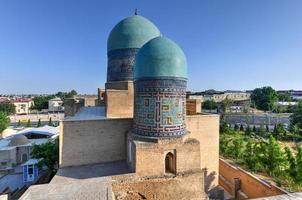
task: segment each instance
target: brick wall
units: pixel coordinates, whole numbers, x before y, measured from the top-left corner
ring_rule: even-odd
[[[205,182],[207,190],[211,189],[218,185],[218,177],[219,171],[218,167],[219,163],[219,115],[201,114],[197,115],[187,115],[186,121],[187,129],[190,133],[188,137],[196,139],[200,142],[200,165],[201,169],[207,168],[207,177],[205,177]]]
[[[98,163],[112,162],[122,160],[126,160],[126,135],[127,131],[131,128],[132,124],[132,119],[106,119],[102,120],[73,121],[64,121],[61,125],[61,129],[62,129],[60,137],[60,167],[83,165]]]
[[[237,199],[244,199],[264,197],[286,194],[286,192],[280,188],[270,184],[262,180],[248,172],[238,167],[232,165],[220,158],[219,163],[219,175],[220,173],[219,181],[219,185],[223,186],[227,192],[234,196],[237,195]],[[236,182],[235,178],[240,181],[240,186],[237,193],[235,195],[235,182]]]
[[[133,116],[133,112],[134,108],[133,104],[134,100],[133,83],[132,81],[122,81],[120,82],[112,82],[106,83],[105,101],[106,103],[106,117],[111,118],[132,118]]]
[[[200,145],[198,141],[194,139],[188,139],[184,142],[182,138],[175,138],[177,139],[163,140],[159,140],[158,143],[150,142],[134,141],[134,145],[135,151],[134,150],[135,166],[135,171],[138,176],[163,176],[165,173],[165,158],[168,152],[174,154],[176,173],[184,173],[184,172],[200,170]]]

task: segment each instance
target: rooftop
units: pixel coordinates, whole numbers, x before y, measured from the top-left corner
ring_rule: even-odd
[[[106,119],[105,112],[105,107],[83,107],[73,116],[69,116],[64,119],[64,121],[76,121],[91,120],[95,120]]]
[[[40,161],[37,159],[29,159],[29,160],[22,164],[22,166],[27,165],[31,165],[36,164]]]
[[[11,101],[14,103],[26,103],[34,101],[33,100],[29,98],[18,98]]]

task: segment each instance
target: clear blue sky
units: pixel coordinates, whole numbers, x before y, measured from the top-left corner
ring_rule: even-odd
[[[132,14],[135,8],[139,8],[139,13],[154,22],[164,35],[168,36],[182,47],[187,57],[189,68],[189,78],[188,89],[196,91],[213,88],[218,90],[233,89],[251,89],[262,86],[270,85],[277,89],[302,89],[302,0],[198,0],[194,1],[186,0],[150,0],[111,0],[107,1],[91,0],[0,0],[0,93],[51,93],[73,89],[83,93],[96,93],[97,87],[103,87],[106,77],[106,43],[109,32],[118,21]]]

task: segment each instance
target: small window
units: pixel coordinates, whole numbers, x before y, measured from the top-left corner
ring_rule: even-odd
[[[33,165],[28,165],[28,174],[31,175],[33,174]]]

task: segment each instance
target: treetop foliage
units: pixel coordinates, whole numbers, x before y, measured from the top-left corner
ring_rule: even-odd
[[[49,100],[54,98],[57,97],[61,98],[63,101],[66,98],[71,98],[78,94],[77,93],[75,90],[71,90],[70,92],[59,92],[54,95],[40,96],[34,97],[34,106],[31,108],[41,111],[43,109],[48,109],[48,102]]]
[[[10,122],[10,121],[6,113],[4,112],[0,112],[0,133],[5,130],[8,126]]]
[[[217,107],[218,107],[216,102],[213,100],[207,100],[202,103],[202,108],[205,109],[210,110],[217,109]]]
[[[2,102],[4,103],[0,103],[0,112],[3,112],[7,114],[8,115],[14,114],[15,112],[15,105],[13,103],[9,102]]]
[[[258,88],[254,89],[251,95],[251,98],[252,102],[256,107],[258,109],[266,111],[273,110],[276,102],[277,102],[278,98],[278,95],[275,90],[271,87],[261,87],[263,88]]]
[[[233,129],[228,129],[220,135],[220,155],[233,160],[237,163],[250,170],[253,172],[258,172],[265,173],[275,178],[277,183],[286,187],[291,190],[301,190],[302,186],[302,148],[298,147],[298,153],[295,155],[289,147],[282,148],[280,144],[278,143],[274,133],[267,133],[268,137],[265,138],[256,136],[248,126],[244,132]],[[249,135],[245,132],[250,132]],[[224,127],[228,127],[225,124]],[[264,125],[263,128],[265,130]]]
[[[295,126],[300,129],[302,129],[302,101],[299,101],[298,104],[295,109],[293,114],[292,114],[290,118],[291,122],[291,126]]]
[[[42,159],[40,163],[46,165],[49,169],[54,170],[58,162],[59,156],[59,151],[58,142],[53,143],[49,142],[41,145],[34,145],[33,148],[32,153],[32,157],[38,159]]]

